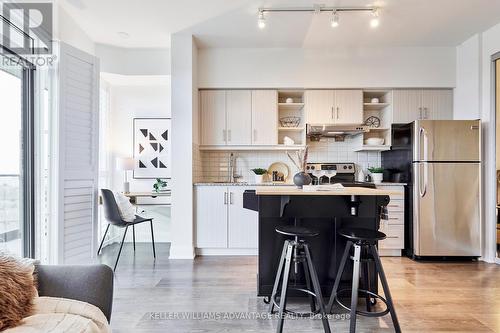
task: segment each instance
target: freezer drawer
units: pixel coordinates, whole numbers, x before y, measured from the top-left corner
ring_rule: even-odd
[[[413,161],[433,161],[437,162],[452,161],[481,161],[481,136],[480,123],[478,120],[418,120],[414,122],[413,136],[414,135],[413,141],[415,144],[413,151]]]
[[[413,216],[414,220],[413,229],[414,251],[416,256],[480,256],[480,180],[480,163],[414,163],[414,211]]]

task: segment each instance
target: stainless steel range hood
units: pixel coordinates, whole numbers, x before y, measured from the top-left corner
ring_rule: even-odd
[[[334,137],[336,138],[348,136],[352,136],[366,132],[368,132],[368,127],[361,125],[347,125],[339,124],[317,125],[313,125],[307,124],[306,129],[307,136],[311,138],[311,140],[318,139],[322,137]]]

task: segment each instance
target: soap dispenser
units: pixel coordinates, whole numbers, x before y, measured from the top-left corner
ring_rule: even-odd
[[[357,173],[356,176],[356,180],[359,182],[364,182],[365,180],[365,175],[362,169],[362,167],[358,167]]]

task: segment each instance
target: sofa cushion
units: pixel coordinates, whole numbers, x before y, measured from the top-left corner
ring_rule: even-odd
[[[50,297],[37,297],[34,302],[35,306],[34,314],[23,319],[20,326],[6,330],[5,333],[31,333],[60,332],[83,333],[106,333],[111,332],[106,318],[100,309],[95,306],[88,303],[69,299]]]
[[[33,301],[37,294],[35,278],[33,274],[34,268],[33,263],[19,259],[0,251],[0,331],[4,329],[16,326],[23,318],[32,314],[33,310]]]

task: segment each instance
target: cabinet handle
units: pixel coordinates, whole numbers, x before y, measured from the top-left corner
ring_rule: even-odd
[[[226,131],[224,128],[222,131],[223,136],[222,134],[222,139],[225,143],[226,139]]]
[[[256,142],[257,140],[257,131],[255,128],[253,132],[254,133],[253,137],[253,141]]]
[[[336,108],[337,116],[338,117],[336,117],[338,121],[339,117],[339,107]]]
[[[227,205],[227,192],[224,192],[224,205]]]
[[[331,119],[334,119],[334,108],[332,105],[331,110]]]
[[[428,109],[426,106],[424,109],[424,119],[429,119],[428,113]]]
[[[231,130],[228,130],[228,140],[230,143],[231,139]]]
[[[229,201],[232,206],[233,203],[233,192],[230,192],[229,197]]]
[[[422,108],[420,107],[418,108],[419,112],[419,119],[422,119]]]

